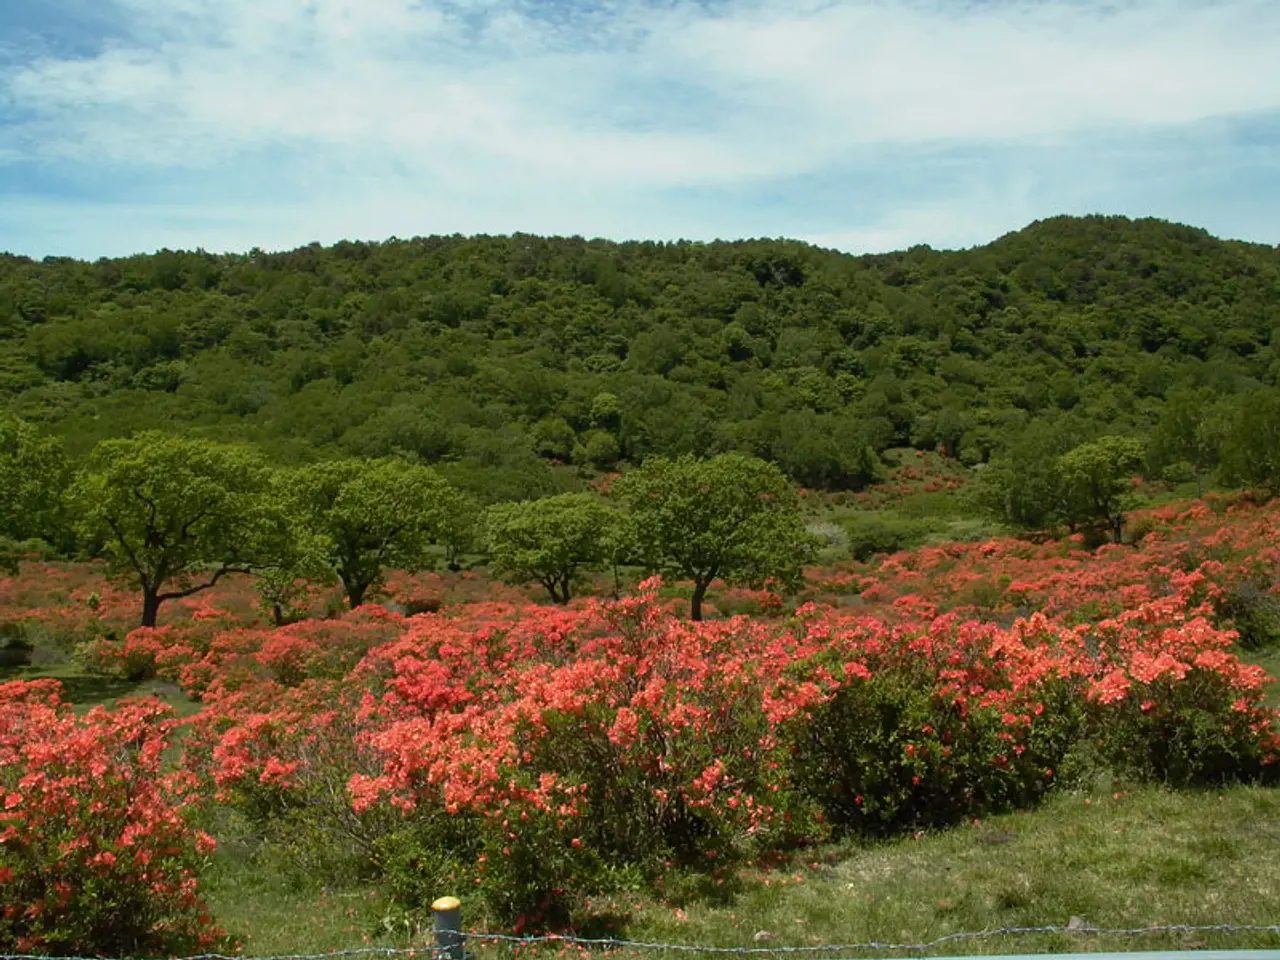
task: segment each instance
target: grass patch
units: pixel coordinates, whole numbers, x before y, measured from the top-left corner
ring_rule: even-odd
[[[69,661],[63,663],[0,668],[0,682],[25,680],[54,679],[61,683],[63,699],[72,704],[82,713],[97,705],[111,706],[119,699],[154,696],[175,708],[178,716],[189,717],[199,712],[201,705],[187,697],[177,685],[160,680],[150,680],[137,683],[91,670],[77,663]]]
[[[1245,650],[1236,648],[1235,652],[1243,661],[1261,666],[1272,677],[1280,678],[1280,644],[1265,649],[1255,650]],[[1268,685],[1265,689],[1265,701],[1271,708],[1280,709],[1280,681]]]
[[[1280,792],[1258,788],[1234,788],[1221,792],[1177,792],[1144,788],[1096,795],[1062,794],[1037,811],[1000,817],[969,826],[882,844],[827,849],[795,859],[784,869],[754,875],[737,903],[727,908],[685,907],[682,913],[650,903],[638,911],[629,933],[645,939],[750,946],[754,932],[768,931],[770,945],[793,946],[871,941],[920,943],[953,933],[1018,926],[1069,925],[1074,916],[1095,927],[1132,927],[1163,924],[1271,924],[1280,920]],[[1127,938],[1075,935],[1036,936],[955,943],[929,949],[936,955],[1212,947],[1279,947],[1280,935],[1198,934]]]
[[[385,897],[373,885],[330,890],[326,888],[302,889],[278,875],[246,865],[220,851],[201,888],[220,924],[228,929],[244,954],[257,956],[288,955],[297,952],[325,952],[361,946],[404,947],[423,942],[425,931],[417,934],[388,921],[392,915]]]
[[[1250,787],[1181,792],[1145,787],[1116,792],[1062,793],[1037,810],[884,843],[850,843],[806,851],[788,861],[744,871],[727,897],[685,902],[674,892],[683,885],[673,878],[671,898],[664,902],[637,896],[603,897],[584,908],[575,919],[583,931],[649,941],[729,947],[796,947],[863,942],[922,943],[954,933],[1018,926],[1068,926],[1074,917],[1091,926],[1123,928],[1170,924],[1270,924],[1280,921],[1280,791]],[[245,952],[255,954],[323,951],[353,946],[422,946],[430,932],[393,925],[387,903],[375,886],[305,890],[253,867],[245,850],[225,845],[205,886],[219,920],[242,938]],[[941,944],[928,950],[933,955],[1217,948],[1280,948],[1278,935],[1210,933],[1123,937],[1080,934],[1033,935]],[[481,958],[509,955],[508,947],[473,942],[471,951]]]
[[[846,558],[866,562],[878,555],[913,550],[925,545],[949,542],[979,542],[1003,534],[1004,528],[988,520],[951,511],[937,513],[919,512],[905,512],[899,509],[881,509],[833,512],[828,520],[841,530],[846,545],[844,552]],[[930,494],[924,500],[945,500],[945,495]]]

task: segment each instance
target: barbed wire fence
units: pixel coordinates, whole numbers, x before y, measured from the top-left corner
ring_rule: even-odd
[[[1102,927],[1074,921],[1066,925],[1016,926],[948,934],[920,942],[868,941],[825,945],[732,947],[550,934],[525,936],[457,930],[449,925],[454,918],[446,916],[444,925],[435,926],[435,943],[414,947],[358,947],[325,952],[253,956],[206,953],[164,960],[338,960],[344,958],[404,958],[408,960],[466,960],[468,943],[504,944],[515,948],[543,946],[576,946],[588,950],[607,951],[666,952],[715,956],[778,957],[804,957],[816,960],[864,960],[867,953],[924,955],[928,951],[958,943],[975,942],[1006,937],[1057,935],[1134,938],[1178,934],[1280,934],[1280,924],[1167,924],[1124,928]],[[0,960],[98,960],[102,958],[0,952]],[[1280,950],[1250,950],[1234,951],[1214,950],[1215,955],[1235,953],[1252,958],[1271,955],[1280,960]],[[1190,957],[1197,951],[1180,951]]]

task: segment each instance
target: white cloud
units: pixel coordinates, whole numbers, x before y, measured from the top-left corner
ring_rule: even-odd
[[[826,120],[842,124],[830,137],[844,143],[1038,138],[1120,125],[1190,123],[1210,117],[1275,110],[1280,101],[1280,5],[1254,0],[1132,2],[1124,6],[1064,1],[1012,3],[995,0],[986,3],[916,4],[907,2],[835,4],[803,17],[768,6],[753,16],[703,20],[682,33],[678,42],[688,61],[701,63],[717,84],[738,83],[744,102],[768,98],[802,112],[805,124]]]
[[[926,4],[859,0],[806,11],[781,0],[710,15],[691,5],[664,12],[629,3],[607,21],[635,45],[601,52],[597,34],[575,35],[576,49],[567,49],[560,31],[515,5],[490,10],[482,28],[470,32],[455,8],[395,0],[188,0],[163,4],[129,0],[141,22],[154,17],[152,45],[112,49],[90,60],[32,62],[9,79],[12,96],[53,120],[47,147],[106,153],[120,161],[197,163],[261,141],[360,144],[411,161],[436,144],[451,143],[574,176],[646,176],[664,182],[702,182],[708,163],[722,164],[721,177],[792,172],[856,144],[1042,137],[1119,124],[1186,123],[1212,116],[1280,109],[1280,4],[1235,0],[1219,3],[1148,0],[1112,12],[1107,5],[1067,1]],[[705,127],[696,131],[631,133],[610,121],[646,94],[644,80],[657,74],[682,80],[691,98],[707,97]],[[651,112],[688,110],[684,104],[645,103]]]
[[[303,235],[331,235],[328,225],[356,210],[382,210],[388,226],[362,213],[355,218],[374,236],[397,232],[398,215],[446,213],[475,230],[548,229],[548,223],[613,225],[602,232],[627,236],[657,216],[662,191],[743,189],[874,164],[886,152],[942,153],[951,148],[1068,147],[1077,138],[1109,131],[1118,136],[1280,110],[1280,2],[1252,0],[755,0],[709,6],[693,1],[608,0],[598,5],[504,0],[116,0],[133,26],[132,39],[80,60],[38,55],[0,75],[0,111],[7,100],[25,119],[0,128],[0,169],[19,161],[132,171],[165,180],[261,181],[259,194],[228,198],[246,205],[278,193],[281,219],[312,225]],[[918,229],[917,240],[974,235],[944,220],[1004,219],[1029,206],[996,182],[932,204],[916,200],[845,230],[808,232],[876,245]],[[697,227],[697,217],[673,218],[666,203],[668,229]]]

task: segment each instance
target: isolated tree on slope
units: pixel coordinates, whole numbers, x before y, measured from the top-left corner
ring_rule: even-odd
[[[274,563],[288,551],[292,534],[287,516],[270,492],[271,471],[259,453],[246,448],[146,431],[130,439],[111,439],[98,444],[69,493],[81,534],[92,543],[101,543],[111,576],[136,585],[143,595],[142,626],[155,626],[161,604],[209,589],[230,573],[251,573]]]
[[[1084,522],[1096,520],[1110,525],[1115,543],[1121,543],[1123,534],[1124,514],[1131,506],[1134,474],[1141,469],[1145,458],[1145,444],[1137,438],[1109,436],[1080,445],[1058,458],[1057,465],[1064,489],[1068,519]]]
[[[647,568],[694,582],[690,614],[693,620],[702,620],[704,599],[711,583],[718,578],[732,584],[759,585],[772,578],[791,586],[799,581],[804,565],[814,557],[817,541],[806,531],[795,488],[776,465],[742,454],[724,454],[708,460],[686,456],[673,460],[658,457],[619,479],[613,488],[627,504],[639,554]]]
[[[536,500],[495,505],[486,513],[485,524],[491,565],[495,574],[516,583],[535,581],[543,585],[556,603],[566,604],[571,599],[573,584],[580,571],[600,568],[610,560],[612,552],[611,534],[618,521],[617,512],[591,494],[565,494]]]
[[[291,477],[299,513],[313,533],[322,538],[327,563],[342,583],[352,609],[364,603],[372,590],[381,584],[387,566],[411,571],[432,567],[436,559],[430,547],[440,531],[443,512],[449,506],[451,490],[447,482],[428,467],[393,459],[332,461],[309,466],[296,471]]]

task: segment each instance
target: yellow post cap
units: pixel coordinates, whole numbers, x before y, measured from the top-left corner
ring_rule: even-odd
[[[459,909],[461,905],[460,901],[457,897],[451,896],[445,896],[434,901],[431,906],[432,911],[443,912],[450,911]]]

